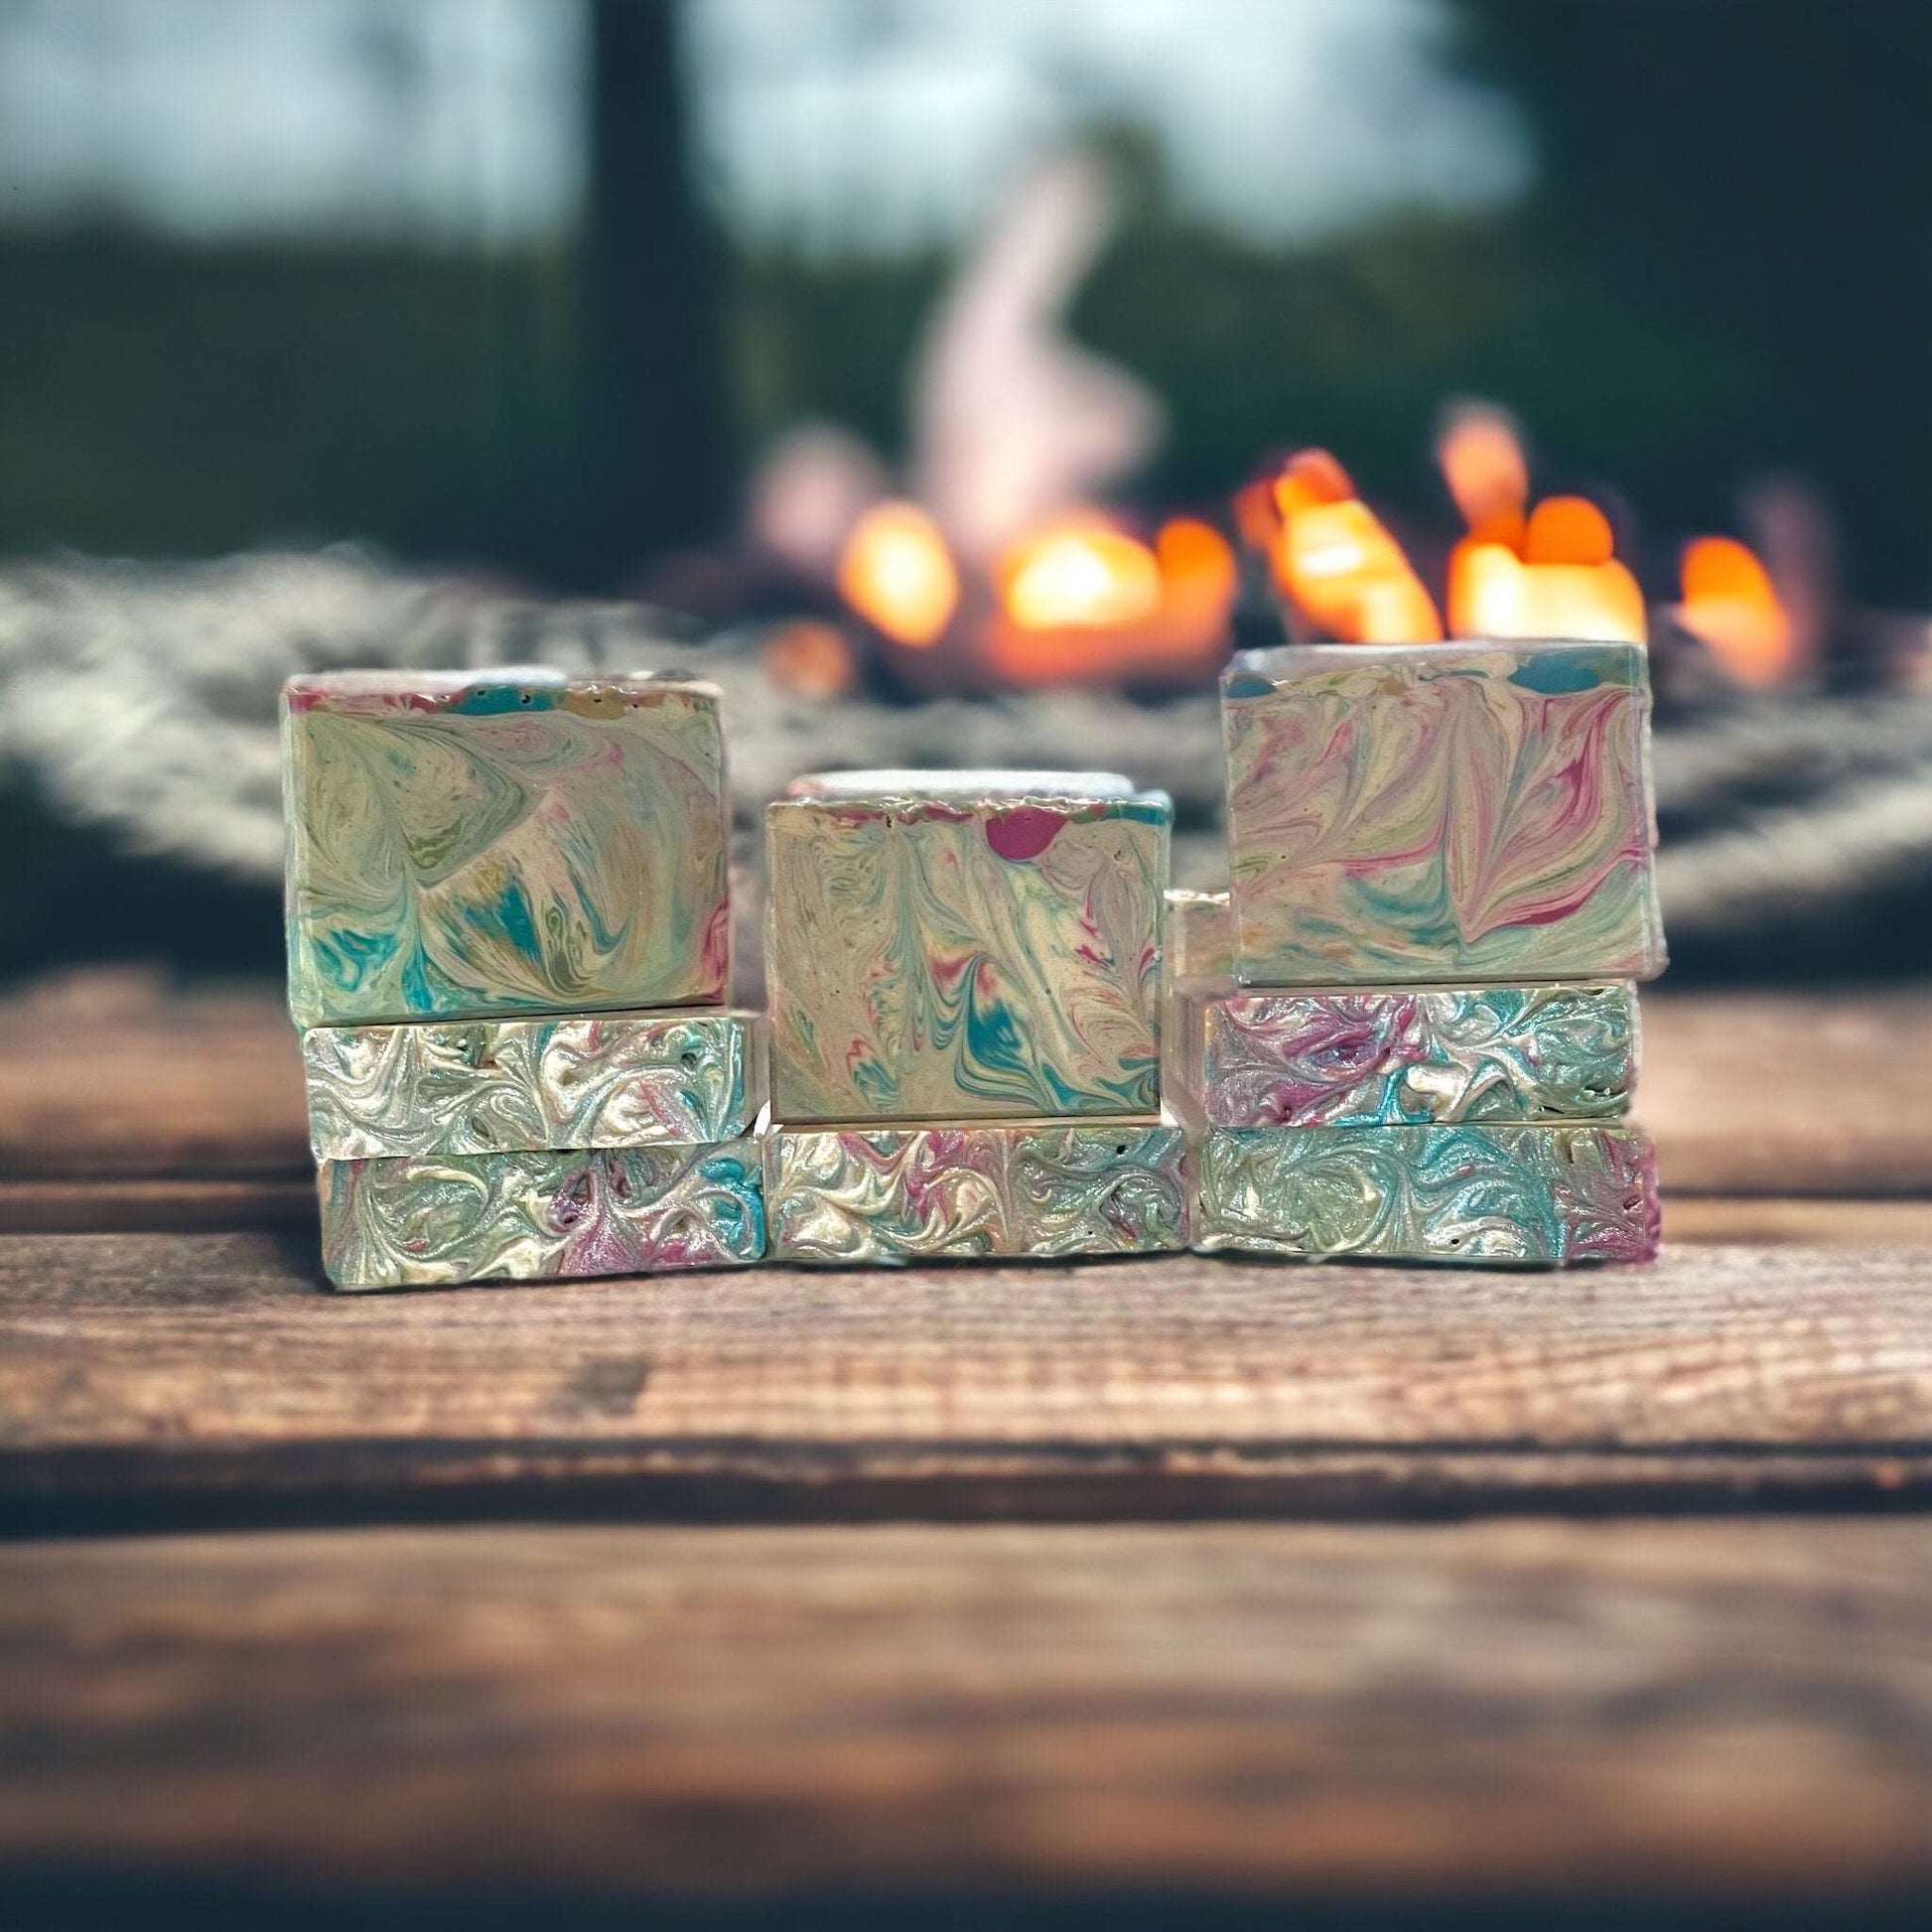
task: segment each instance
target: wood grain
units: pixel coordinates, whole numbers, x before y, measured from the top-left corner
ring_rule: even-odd
[[[257,986],[180,991],[150,972],[101,969],[55,981],[0,1003],[0,1176],[47,1175],[96,1180],[105,1175],[213,1176],[255,1174],[299,1177],[310,1166],[299,1050],[277,991]]]
[[[1932,1458],[1932,1248],[1678,1247],[1654,1268],[1557,1275],[1289,1266],[1179,1256],[1106,1265],[815,1272],[771,1268],[619,1283],[342,1299],[318,1287],[306,1239],[256,1235],[18,1236],[0,1242],[0,1499],[15,1510],[212,1494],[386,1496],[537,1486],[677,1514],[1164,1515],[1512,1506],[1559,1494],[1576,1506],[1771,1500],[1810,1493],[1924,1494]]]
[[[98,971],[0,1003],[0,1179],[51,1176],[94,1182],[121,1175],[303,1177],[309,1167],[298,1051],[276,988],[177,990],[149,975]],[[1909,988],[1819,994],[1646,992],[1639,1112],[1658,1140],[1666,1190],[1684,1193],[1932,1195],[1932,988]]]
[[[1334,1891],[1684,1890],[1744,1897],[1925,1881],[1932,1863],[1932,1525],[1847,1521],[1735,1524],[688,1530],[632,1526],[212,1536],[0,1549],[0,1729],[25,1746],[0,1757],[0,1863],[254,1875],[272,1880],[647,1890],[1297,1887]]]
[[[1909,987],[1797,994],[1725,991],[1682,995],[1646,990],[1642,1004],[1644,1037],[1637,1110],[1657,1139],[1661,1172],[1667,1191],[1746,1194],[1932,1195],[1932,988]]]

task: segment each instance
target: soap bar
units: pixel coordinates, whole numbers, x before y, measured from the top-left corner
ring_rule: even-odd
[[[343,673],[291,679],[283,697],[290,1009],[299,1027],[718,1003],[726,997],[729,969],[725,759],[715,687],[676,677],[570,678],[546,669],[479,673]]]
[[[312,1148],[318,1160],[621,1147],[648,1143],[726,1141],[749,1131],[762,1103],[763,1062],[757,1016],[718,1009],[680,1009],[648,1014],[618,1014],[309,1030],[303,1036]]]
[[[1190,986],[1223,984],[1231,977],[1233,968],[1231,911],[1228,893],[1173,889],[1166,894],[1166,923],[1163,942],[1165,982],[1172,991]]]
[[[921,1121],[1154,1113],[1159,1107],[1160,919],[1173,812],[1169,797],[1105,774],[876,772],[802,780],[768,808],[767,964],[773,1112],[789,1124],[897,1119]]]
[[[1648,769],[1649,684],[1643,651],[1627,643],[1291,646],[1238,656],[1222,680],[1236,977],[1241,983],[1286,986],[1656,977],[1666,962],[1654,881],[1654,828]]]
[[[1466,1124],[1440,1126],[1207,1128],[1195,1143],[1194,1247],[1299,1256],[1352,1256],[1548,1266],[1587,1261],[1646,1261],[1658,1251],[1660,1221],[1654,1154],[1646,1135],[1630,1126]]]
[[[772,1127],[767,1142],[767,1183],[773,1260],[858,1263],[898,1263],[948,1258],[1044,1258],[1171,1251],[1186,1245],[1185,1134],[1172,1119],[1143,1119],[1055,1125],[974,1122],[934,1126]]]
[[[1176,993],[1169,1045],[1178,1107],[1187,1118],[1221,1126],[1357,1126],[1471,1121],[1591,1121],[1621,1116],[1630,1106],[1638,1053],[1637,994],[1628,982],[1518,987],[1290,990],[1185,987]]]
[[[638,1274],[754,1263],[765,1252],[762,1174],[758,1140],[747,1136],[721,1142],[599,1150],[527,1151],[325,1162],[319,1170],[324,1266],[337,1288],[358,1289]]]

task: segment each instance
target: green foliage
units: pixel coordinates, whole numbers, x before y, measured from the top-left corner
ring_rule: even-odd
[[[538,563],[573,504],[579,426],[574,270],[566,257],[440,254],[371,246],[185,248],[103,231],[0,239],[0,554],[65,546],[115,553],[207,555],[265,541],[369,537],[407,553]]]

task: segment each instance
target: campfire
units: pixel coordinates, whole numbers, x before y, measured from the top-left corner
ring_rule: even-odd
[[[928,509],[907,497],[883,496],[858,515],[838,547],[833,579],[841,622],[781,626],[766,652],[774,676],[794,690],[850,690],[869,665],[920,693],[1082,685],[1181,689],[1209,683],[1230,650],[1238,621],[1246,634],[1374,644],[1471,637],[1586,638],[1703,649],[1718,680],[1750,690],[1789,684],[1806,668],[1797,627],[1763,560],[1737,537],[1703,534],[1683,546],[1674,595],[1648,600],[1604,506],[1579,493],[1534,496],[1524,440],[1504,411],[1464,404],[1448,412],[1435,451],[1461,531],[1445,543],[1406,546],[1329,452],[1297,451],[1235,493],[1224,526],[1205,515],[1172,515],[1151,527],[1089,505],[1054,514],[975,563]]]
[[[942,651],[964,679],[1018,688],[1058,682],[1192,683],[1212,675],[1222,659],[1239,577],[1233,548],[1211,523],[1181,516],[1162,523],[1150,542],[1098,510],[1068,513],[1011,544],[977,577],[961,566],[934,519],[914,503],[890,499],[865,512],[841,552],[836,579],[839,595],[890,651]]]
[[[1745,505],[1743,534],[1703,533],[1663,548],[1608,488],[1538,490],[1538,470],[1518,423],[1497,405],[1466,401],[1446,410],[1434,441],[1444,490],[1439,513],[1393,518],[1348,472],[1345,453],[1303,448],[1274,460],[1224,501],[1126,506],[1160,440],[1163,406],[1132,377],[1071,341],[1063,308],[1107,229],[1104,184],[1078,160],[1044,170],[990,226],[934,309],[909,367],[906,455],[897,472],[845,430],[817,424],[780,440],[754,485],[743,553],[720,573],[738,592],[722,604],[657,585],[663,601],[709,615],[777,618],[764,631],[764,668],[780,690],[806,699],[977,697],[1070,686],[1154,696],[1208,689],[1232,647],[1280,640],[1385,643],[1470,637],[1587,639],[1647,644],[1665,713],[1730,696],[1801,688],[1878,689],[1924,679],[1923,621],[1842,609],[1832,582],[1829,514],[1797,484],[1760,484]]]

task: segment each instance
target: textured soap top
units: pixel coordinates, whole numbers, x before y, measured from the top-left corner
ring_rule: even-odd
[[[1072,801],[1133,798],[1138,788],[1123,774],[1104,772],[1065,772],[969,768],[930,770],[899,768],[807,774],[792,780],[785,796],[855,801],[937,800],[948,803],[1033,798]]]
[[[1172,1120],[1137,1120],[1046,1125],[974,1122],[944,1126],[772,1128],[766,1150],[771,1256],[786,1261],[893,1263],[995,1257],[1046,1259],[1177,1249],[1186,1236],[1185,1135]]]
[[[284,731],[290,1006],[298,1025],[339,1025],[719,1002],[729,975],[725,755],[715,687],[661,675],[586,678],[522,669],[479,673],[349,673],[293,679],[285,690]]]
[[[755,1136],[715,1143],[423,1156],[324,1162],[319,1176],[324,1264],[333,1283],[345,1289],[448,1285],[484,1280],[528,1281],[621,1275],[749,1264],[762,1258],[765,1246],[761,1152]]]
[[[581,678],[549,666],[518,666],[477,670],[421,670],[355,669],[297,675],[285,681],[285,695],[291,709],[377,712],[396,706],[483,715],[518,709],[564,708],[585,711],[656,703],[667,697],[703,697],[715,704],[721,694],[715,685],[679,672],[655,671]]]
[[[1247,984],[1289,985],[1656,976],[1666,961],[1655,894],[1648,760],[1649,686],[1642,650],[1622,643],[1292,646],[1238,657],[1222,680],[1236,976]]]
[[[1154,1112],[1159,1103],[1159,931],[1173,806],[1162,792],[1095,792],[1084,775],[1054,782],[1068,789],[992,788],[979,773],[949,793],[925,788],[925,774],[892,774],[888,787],[861,795],[803,792],[768,807],[767,960],[774,1114],[782,1121],[947,1120]]]
[[[1193,1243],[1199,1249],[1547,1267],[1582,1262],[1644,1262],[1656,1257],[1661,1231],[1654,1150],[1640,1130],[1619,1125],[1463,1125],[1209,1128],[1197,1141]]]
[[[1520,1122],[1595,1121],[1625,1114],[1635,1084],[1639,1037],[1635,989],[1628,984],[1545,984],[1530,986],[1301,989],[1181,988],[1170,1009],[1166,1038],[1171,1101],[1188,1118],[1227,1127],[1416,1125],[1469,1121]]]
[[[302,1035],[313,1150],[319,1160],[624,1147],[655,1143],[723,1141],[749,1132],[762,1101],[761,1024],[752,1014],[693,1008],[649,1014],[561,1015],[519,1020],[422,1022],[391,1026],[310,1029]]]

